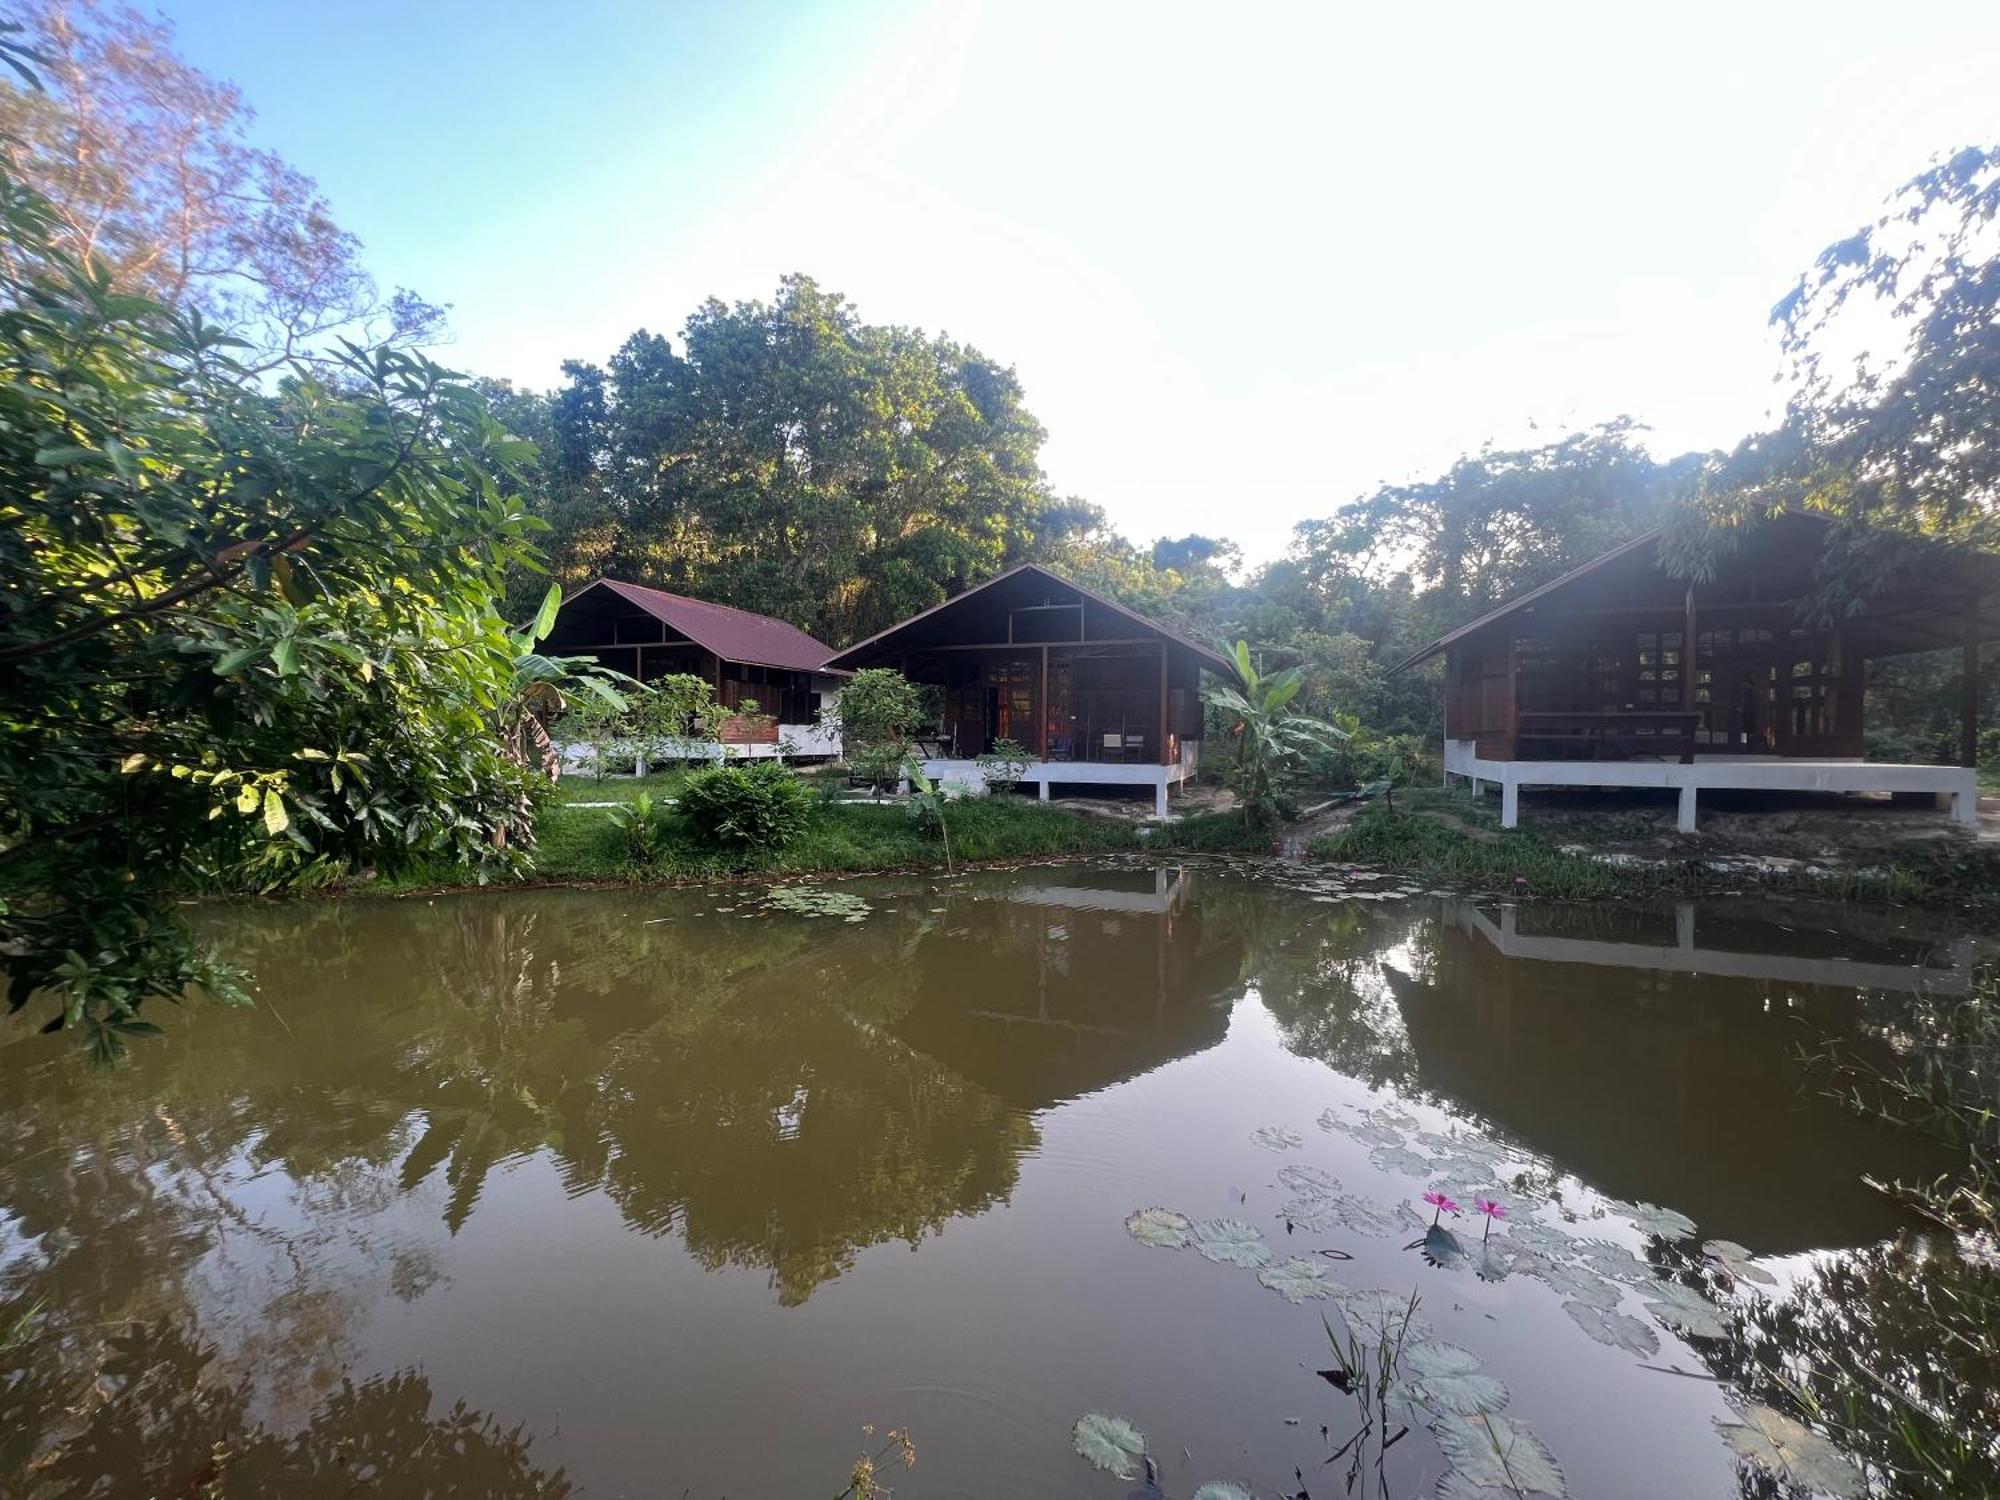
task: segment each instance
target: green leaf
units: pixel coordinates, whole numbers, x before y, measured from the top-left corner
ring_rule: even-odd
[[[1309,1299],[1324,1299],[1335,1295],[1343,1289],[1327,1273],[1319,1261],[1302,1258],[1296,1258],[1268,1267],[1258,1273],[1258,1282],[1296,1306]]]
[[[1123,1480],[1137,1477],[1147,1450],[1146,1438],[1131,1423],[1122,1417],[1100,1412],[1091,1412],[1078,1419],[1073,1428],[1073,1445],[1077,1453],[1095,1466]]]
[[[271,649],[271,658],[280,676],[289,677],[296,674],[298,669],[297,647],[294,639],[287,637],[277,642]]]
[[[1263,1267],[1271,1261],[1272,1252],[1262,1233],[1253,1226],[1233,1218],[1216,1218],[1196,1222],[1191,1227],[1191,1240],[1195,1249],[1206,1259],[1251,1269]]]
[[[212,668],[216,676],[230,676],[241,670],[251,662],[263,654],[263,649],[260,645],[233,649],[220,657]]]
[[[1126,1219],[1126,1231],[1140,1243],[1160,1248],[1183,1249],[1189,1244],[1191,1226],[1188,1217],[1169,1209],[1155,1206],[1140,1209]]]
[[[561,585],[552,583],[544,597],[530,632],[530,643],[537,643],[546,638],[553,628],[562,600]]]
[[[266,829],[270,835],[275,836],[285,831],[290,821],[283,801],[275,788],[266,788],[263,797],[263,816]]]
[[[143,768],[147,762],[147,756],[143,753],[134,753],[124,758],[120,768],[122,774],[132,774]]]
[[[1828,1440],[1785,1415],[1765,1406],[1751,1405],[1737,1408],[1740,1423],[1717,1423],[1718,1434],[1738,1456],[1805,1489],[1847,1500],[1862,1493],[1865,1480],[1849,1459]]]

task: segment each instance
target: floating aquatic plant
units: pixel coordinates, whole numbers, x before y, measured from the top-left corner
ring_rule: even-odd
[[[1687,1216],[1674,1210],[1647,1203],[1635,1203],[1623,1210],[1634,1225],[1644,1233],[1668,1239],[1680,1239],[1692,1237],[1696,1227],[1694,1221]]]
[[[868,901],[850,893],[830,890],[820,886],[773,887],[765,896],[766,906],[801,916],[835,918],[851,923],[862,921],[874,909]]]
[[[1424,1259],[1433,1266],[1445,1269],[1457,1269],[1465,1264],[1468,1258],[1463,1244],[1453,1231],[1435,1222],[1426,1231],[1420,1243]]]
[[[1278,1181],[1303,1197],[1331,1195],[1340,1190],[1339,1180],[1320,1167],[1301,1163],[1291,1163],[1279,1168],[1277,1174]]]
[[[1608,1241],[1590,1239],[1574,1242],[1571,1253],[1595,1273],[1617,1281],[1634,1283],[1646,1280],[1651,1274],[1650,1268],[1623,1246]]]
[[[1235,1265],[1248,1269],[1258,1269],[1269,1264],[1272,1254],[1269,1244],[1254,1226],[1232,1218],[1214,1218],[1194,1222],[1190,1227],[1190,1238],[1194,1248],[1205,1258],[1215,1262]]]
[[[1399,1143],[1391,1145],[1378,1145],[1370,1152],[1370,1162],[1379,1169],[1419,1178],[1428,1176],[1435,1168],[1433,1160]]]
[[[1720,1268],[1736,1279],[1745,1280],[1765,1285],[1776,1285],[1776,1277],[1755,1263],[1752,1252],[1737,1242],[1717,1239],[1704,1242],[1702,1248],[1703,1255],[1718,1264]]]
[[[1476,1355],[1461,1346],[1442,1340],[1428,1340],[1408,1345],[1402,1350],[1399,1366],[1402,1377],[1391,1391],[1392,1398],[1439,1415],[1467,1415],[1496,1412],[1507,1406],[1511,1394],[1502,1380],[1485,1371]]]
[[[1429,1338],[1431,1331],[1429,1323],[1414,1311],[1415,1299],[1413,1294],[1374,1288],[1343,1292],[1334,1299],[1341,1315],[1351,1332],[1375,1341]]]
[[[1487,1222],[1482,1237],[1482,1243],[1489,1239],[1494,1221],[1507,1217],[1507,1209],[1496,1200],[1481,1198],[1474,1201],[1474,1210],[1486,1217]]]
[[[1139,1475],[1147,1447],[1145,1437],[1127,1419],[1102,1412],[1091,1412],[1078,1419],[1073,1428],[1073,1445],[1077,1453],[1095,1466],[1123,1479],[1133,1479]]]
[[[1344,1289],[1327,1274],[1318,1261],[1296,1258],[1264,1269],[1257,1274],[1259,1283],[1277,1293],[1295,1306],[1307,1300],[1327,1298]]]
[[[1183,1249],[1190,1243],[1191,1221],[1184,1215],[1163,1207],[1153,1206],[1138,1210],[1126,1219],[1126,1227],[1129,1234],[1140,1243],[1160,1248]]]
[[[1787,1481],[1846,1500],[1862,1493],[1863,1475],[1831,1442],[1800,1423],[1766,1406],[1748,1405],[1734,1408],[1741,1421],[1734,1423],[1716,1422],[1719,1435],[1738,1456]]]
[[[1552,1264],[1533,1273],[1536,1277],[1568,1300],[1606,1310],[1615,1309],[1619,1304],[1622,1295],[1616,1286],[1582,1267],[1563,1264]]]
[[[1518,1497],[1538,1495],[1562,1500],[1568,1493],[1564,1474],[1548,1447],[1524,1424],[1503,1416],[1482,1412],[1470,1415],[1441,1415],[1431,1426],[1441,1451],[1452,1467],[1437,1486],[1438,1500],[1483,1500],[1486,1495]]]
[[[1257,1144],[1272,1151],[1283,1151],[1301,1148],[1304,1144],[1303,1136],[1281,1126],[1267,1125],[1252,1131],[1250,1139]]]
[[[1679,1282],[1658,1282],[1643,1288],[1647,1310],[1658,1319],[1696,1337],[1723,1337],[1728,1329],[1717,1309],[1697,1291]]]
[[[1651,1356],[1659,1351],[1658,1337],[1650,1325],[1625,1313],[1576,1301],[1563,1303],[1563,1309],[1584,1332],[1598,1342],[1642,1356]]]
[[[1235,1481],[1211,1481],[1203,1484],[1194,1491],[1191,1500],[1254,1500],[1253,1491],[1247,1486]]]

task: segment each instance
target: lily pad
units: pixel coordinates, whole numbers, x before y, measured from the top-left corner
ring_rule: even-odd
[[[1422,1244],[1422,1253],[1425,1260],[1435,1266],[1446,1269],[1459,1269],[1467,1262],[1467,1255],[1464,1245],[1455,1232],[1440,1224],[1435,1224],[1426,1229]]]
[[[1332,1208],[1332,1199],[1325,1197],[1312,1196],[1288,1200],[1279,1206],[1277,1214],[1291,1229],[1317,1233],[1326,1231],[1338,1222]]]
[[[1694,1221],[1678,1211],[1643,1202],[1631,1205],[1628,1214],[1633,1224],[1644,1233],[1670,1239],[1682,1239],[1692,1237],[1696,1227]]]
[[[1304,1145],[1303,1137],[1291,1130],[1278,1126],[1266,1125],[1253,1131],[1250,1138],[1254,1143],[1273,1151],[1283,1151],[1300,1148]]]
[[[1658,1337],[1650,1325],[1631,1315],[1578,1302],[1564,1302],[1563,1309],[1583,1331],[1598,1342],[1642,1356],[1655,1355],[1659,1349]]]
[[[1402,1375],[1391,1397],[1438,1415],[1468,1415],[1500,1411],[1509,1401],[1509,1390],[1503,1382],[1483,1369],[1476,1355],[1461,1346],[1442,1340],[1430,1340],[1406,1346],[1397,1365]]]
[[[1324,1169],[1310,1164],[1291,1163],[1279,1168],[1277,1174],[1278,1181],[1302,1197],[1337,1194],[1340,1188],[1339,1181]]]
[[[1305,1300],[1328,1298],[1343,1289],[1329,1276],[1318,1261],[1295,1258],[1258,1272],[1258,1281],[1267,1288],[1276,1292],[1295,1305],[1302,1304]]]
[[[1427,1177],[1436,1167],[1432,1159],[1401,1144],[1378,1145],[1371,1151],[1370,1160],[1377,1168],[1416,1177]]]
[[[1780,1477],[1812,1490],[1847,1500],[1862,1493],[1863,1476],[1834,1444],[1798,1422],[1770,1408],[1756,1405],[1734,1408],[1741,1419],[1738,1423],[1716,1422],[1719,1435],[1738,1456]]]
[[[1073,1430],[1073,1444],[1076,1452],[1092,1464],[1122,1479],[1138,1477],[1147,1447],[1145,1437],[1125,1418],[1093,1411],[1078,1419]]]
[[[1581,1267],[1560,1264],[1536,1272],[1537,1277],[1568,1300],[1607,1310],[1616,1308],[1621,1300],[1621,1293],[1616,1286]]]
[[[1724,1337],[1728,1328],[1721,1315],[1709,1300],[1693,1289],[1679,1282],[1662,1282],[1642,1289],[1648,1311],[1659,1320],[1677,1327],[1687,1334],[1697,1337]]]
[[[1216,1218],[1194,1222],[1190,1228],[1191,1243],[1203,1257],[1215,1262],[1235,1265],[1249,1269],[1257,1269],[1269,1264],[1273,1252],[1261,1232],[1253,1226],[1236,1219]]]
[[[864,920],[874,908],[865,899],[847,892],[834,891],[818,886],[773,887],[766,895],[765,904],[772,908],[803,916],[835,918],[851,923]],[[724,907],[718,911],[734,911],[734,907]]]
[[[1593,1273],[1615,1280],[1629,1283],[1642,1281],[1651,1275],[1651,1269],[1623,1246],[1607,1241],[1591,1239],[1578,1241],[1573,1248],[1573,1254]]]
[[[1344,1320],[1354,1334],[1373,1341],[1420,1340],[1430,1337],[1431,1329],[1427,1321],[1412,1310],[1413,1295],[1379,1288],[1342,1292],[1335,1299]]]
[[[1468,1416],[1445,1415],[1432,1424],[1432,1431],[1453,1471],[1439,1484],[1438,1495],[1455,1500],[1488,1491],[1509,1496],[1542,1495],[1562,1500],[1568,1493],[1563,1471],[1546,1445],[1525,1425],[1500,1415],[1481,1413]]]
[[[1125,1227],[1130,1235],[1141,1243],[1159,1248],[1182,1249],[1189,1245],[1191,1222],[1186,1216],[1164,1207],[1152,1206],[1136,1211],[1126,1221]]]
[[[1191,1500],[1254,1500],[1253,1493],[1246,1485],[1233,1481],[1211,1481],[1203,1484],[1194,1491]]]
[[[1735,1278],[1765,1285],[1776,1285],[1776,1279],[1772,1274],[1755,1264],[1752,1252],[1737,1242],[1722,1240],[1708,1240],[1702,1246],[1703,1254]]]

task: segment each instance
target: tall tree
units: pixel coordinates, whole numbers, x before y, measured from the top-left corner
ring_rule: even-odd
[[[436,338],[443,312],[406,289],[384,295],[361,265],[359,241],[337,224],[313,180],[246,137],[253,115],[236,88],[200,72],[177,53],[170,23],[103,0],[26,0],[15,8],[33,42],[36,81],[0,79],[0,155],[14,179],[38,190],[50,208],[47,243],[70,258],[104,265],[119,288],[199,314],[253,346],[245,362],[254,372],[325,353],[334,335],[404,345]],[[18,259],[28,248],[12,244],[0,252]]]
[[[1855,611],[1880,587],[1920,579],[1938,541],[2000,551],[2000,147],[1956,151],[1901,186],[1875,221],[1829,246],[1773,310],[1793,390],[1780,428],[1748,439],[1705,478],[1700,505],[1674,537],[1675,566],[1698,576],[1761,515],[1787,506],[1815,510],[1836,521],[1807,611],[1822,618]]]
[[[566,582],[602,570],[781,616],[832,638],[854,638],[943,598],[1024,555],[1047,495],[1037,458],[1043,435],[1012,372],[967,346],[910,328],[866,324],[846,301],[803,276],[790,276],[770,302],[706,303],[687,321],[678,351],[664,336],[636,333],[603,368],[573,363],[552,403],[556,448],[544,504],[556,526],[556,564]]]
[[[55,999],[53,1026],[84,1026],[100,1053],[151,1027],[137,1016],[144,1001],[199,985],[227,994],[234,980],[178,921],[172,898],[194,882],[279,886],[318,871],[425,859],[504,863],[527,831],[528,774],[503,756],[491,724],[514,673],[516,648],[494,606],[505,568],[528,560],[532,522],[491,477],[520,447],[489,418],[479,394],[415,353],[380,349],[349,354],[329,382],[295,375],[268,391],[232,361],[215,327],[121,291],[103,266],[65,253],[59,210],[0,171],[0,241],[18,252],[0,263],[0,963],[14,1008],[37,994]]]

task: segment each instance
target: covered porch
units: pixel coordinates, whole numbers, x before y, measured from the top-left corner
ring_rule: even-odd
[[[1660,558],[1660,532],[1645,534],[1433,641],[1396,670],[1444,655],[1444,777],[1501,790],[1503,827],[1517,826],[1522,788],[1670,788],[1677,793],[1679,830],[1695,830],[1702,791],[1890,794],[1932,796],[1963,826],[1976,826],[1979,645],[2000,636],[2000,572],[1992,558],[1936,546],[1880,583],[1862,609],[1827,620],[1806,609],[1829,530],[1824,517],[1783,513],[1764,520],[1699,583],[1670,574]],[[1870,662],[1947,649],[1959,660],[1961,736],[1959,766],[1866,761],[1864,723]]]
[[[845,671],[885,666],[937,691],[938,733],[918,739],[925,773],[935,781],[982,787],[986,779],[977,758],[1014,745],[1027,769],[1018,779],[1045,799],[1065,788],[1151,790],[1157,815],[1166,816],[1169,793],[1195,773],[1204,722],[1199,679],[1204,669],[1234,676],[1228,660],[1116,603],[1035,565],[1024,564],[840,653],[827,665]]]
[[[1917,794],[1935,797],[1961,827],[1977,827],[1977,772],[1973,768],[1867,762],[1863,760],[1765,756],[1700,756],[1685,760],[1498,760],[1481,757],[1475,740],[1449,739],[1445,743],[1444,782],[1449,787],[1455,776],[1467,780],[1475,792],[1494,787],[1501,793],[1501,826],[1518,827],[1522,788],[1669,788],[1678,792],[1677,829],[1685,834],[1696,831],[1699,793],[1704,790]]]

